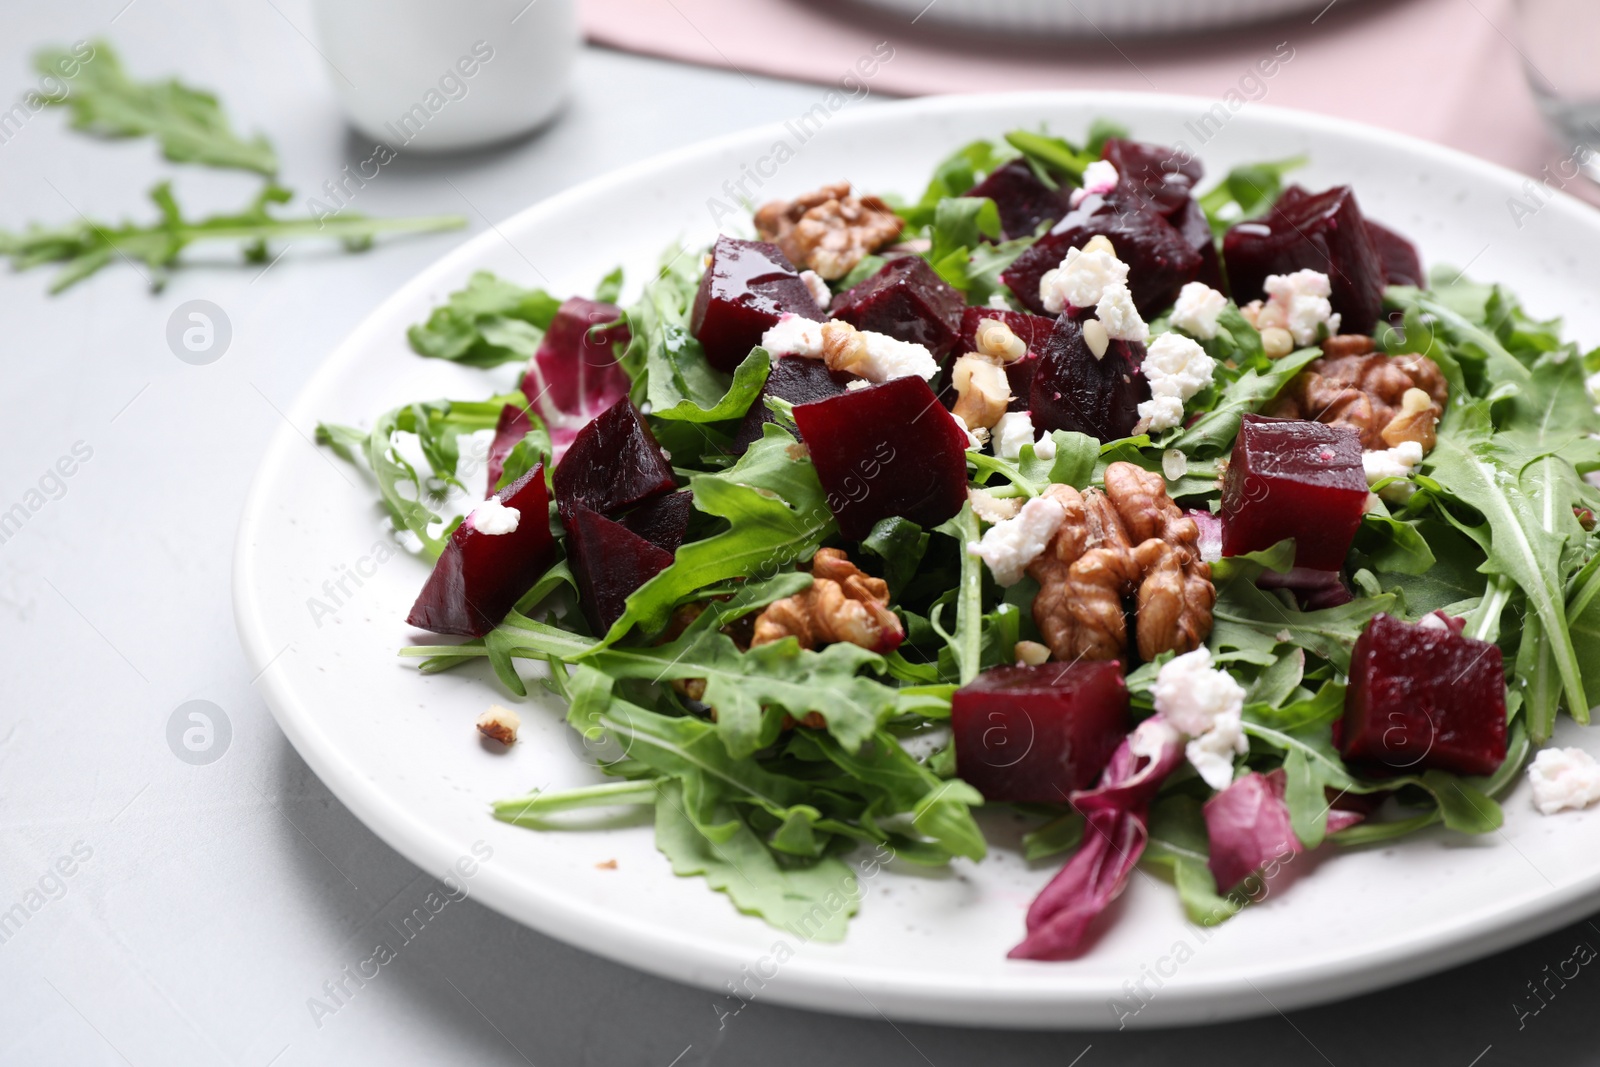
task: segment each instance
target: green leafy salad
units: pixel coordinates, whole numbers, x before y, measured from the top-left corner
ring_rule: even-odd
[[[1481,835],[1502,825],[1500,803],[1564,711],[1582,724],[1600,699],[1600,569],[1596,549],[1600,350],[1583,353],[1502,289],[1424,267],[1410,241],[1363,215],[1353,190],[1285,185],[1300,159],[1239,168],[1205,191],[1200,162],[1098,122],[1082,144],[1036,130],[960,147],[914,200],[858,194],[844,183],[760,207],[744,236],[668,251],[631,304],[617,270],[589,297],[561,298],[480,272],[408,334],[417,354],[481,368],[523,367],[519,388],[486,398],[423,400],[378,416],[369,429],[323,424],[318,441],[369,469],[397,532],[435,566],[408,622],[451,638],[400,650],[428,673],[483,659],[512,697],[540,687],[561,698],[597,783],[497,801],[495,818],[550,833],[579,808],[653,809],[657,845],[679,876],[700,876],[739,910],[808,938],[841,939],[881,864],[981,863],[994,808],[1026,817],[1025,858],[1063,864],[1018,925],[1015,958],[1064,959],[1084,952],[1137,863],[1169,879],[1189,920],[1215,925],[1258,897],[1281,865],[1309,848],[1370,846],[1430,828]],[[1545,813],[1600,800],[1600,769],[1581,750],[1545,749],[1528,771]],[[519,714],[496,705],[478,723],[485,735],[513,743]]]

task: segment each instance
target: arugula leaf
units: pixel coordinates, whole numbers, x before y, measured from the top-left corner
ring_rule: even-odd
[[[1192,456],[1211,457],[1231,448],[1245,414],[1257,411],[1305,367],[1323,355],[1319,347],[1299,350],[1273,362],[1265,373],[1250,368],[1225,387],[1215,406],[1163,444],[1164,448],[1176,448]]]
[[[981,616],[982,564],[966,547],[979,539],[978,521],[969,501],[955,517],[936,527],[936,531],[955,539],[961,554],[961,570],[956,592],[956,625],[954,634],[944,631],[936,618],[932,620],[934,627],[946,641],[956,664],[959,684],[965,685],[972,681],[981,670]]]
[[[1232,169],[1221,183],[1198,198],[1216,236],[1221,237],[1231,225],[1243,219],[1253,218],[1266,213],[1276,201],[1281,193],[1284,174],[1307,164],[1307,156],[1297,156],[1285,160],[1244,165]]]
[[[1023,835],[1022,839],[1024,858],[1032,862],[1075,849],[1081,841],[1086,827],[1086,821],[1080,812],[1073,810],[1059,816]]]
[[[1242,658],[1265,665],[1277,656],[1276,644],[1287,641],[1329,661],[1342,670],[1347,670],[1354,642],[1374,614],[1395,611],[1397,596],[1392,593],[1357,598],[1341,606],[1304,612],[1276,593],[1258,588],[1255,581],[1265,569],[1288,571],[1293,552],[1283,550],[1288,541],[1265,552],[1224,558],[1211,565],[1217,593],[1211,647],[1220,654],[1230,649],[1243,653]]]
[[[1191,796],[1173,795],[1158,800],[1151,808],[1148,820],[1149,839],[1140,862],[1171,873],[1187,918],[1198,925],[1213,926],[1227,920],[1239,911],[1244,902],[1237,897],[1220,895],[1209,867],[1209,841],[1200,802]]]
[[[1065,484],[1080,489],[1087,488],[1094,476],[1102,448],[1096,439],[1080,433],[1057,430],[1050,434],[1056,450],[1053,458],[1047,460],[1037,457],[1035,443],[1024,444],[1018,460],[1008,460],[982,452],[970,451],[966,455],[969,463],[978,473],[980,482],[998,474],[1031,498],[1040,495],[1052,484]]]
[[[338,239],[352,250],[368,248],[377,235],[389,232],[428,232],[462,228],[467,221],[459,216],[377,219],[349,212],[328,218],[280,219],[269,214],[268,205],[288,202],[291,191],[269,182],[244,211],[192,220],[183,217],[166,181],[153,186],[149,195],[160,211],[160,221],[149,225],[100,223],[84,219],[59,227],[30,226],[20,234],[0,230],[0,257],[9,257],[15,270],[24,270],[47,263],[65,263],[52,281],[48,291],[56,294],[117,260],[140,260],[152,268],[151,289],[158,291],[165,286],[166,269],[176,264],[182,251],[192,243],[213,240],[243,241],[247,260],[264,262],[267,242],[301,238]]]
[[[426,322],[410,326],[406,335],[413,350],[420,355],[486,368],[509,362],[525,362],[533,357],[562,302],[541,289],[525,289],[484,270],[473,273],[464,288],[450,294],[446,303],[433,309]]]
[[[884,575],[892,598],[896,598],[916,572],[926,553],[930,536],[918,525],[903,517],[893,516],[879,521],[861,544],[863,549],[879,557],[883,562]]]
[[[931,246],[925,257],[937,274],[953,287],[964,292],[970,288],[969,271],[971,251],[981,247],[985,238],[999,238],[1001,229],[997,205],[988,198],[957,197],[944,200],[938,203],[930,230]]]
[[[990,172],[1003,163],[1009,155],[988,141],[978,140],[965,145],[937,165],[929,184],[916,204],[897,207],[897,212],[906,221],[908,229],[915,232],[932,223],[939,204],[948,198],[961,197],[977,183],[981,176]],[[852,284],[847,277],[845,285]]]
[[[48,104],[67,107],[72,113],[72,128],[103,137],[114,138],[150,136],[157,139],[167,160],[252,171],[270,177],[276,174],[279,164],[273,147],[260,133],[247,141],[234,132],[216,96],[174,81],[139,83],[128,77],[110,44],[102,39],[92,42],[90,58],[78,61],[79,72],[73,79],[70,92],[61,97],[39,97]],[[41,50],[34,57],[35,70],[52,76],[77,57],[63,49],[52,47]]]
[[[1005,140],[1028,159],[1052,174],[1067,178],[1074,184],[1081,184],[1082,175],[1088,164],[1100,158],[1099,152],[1080,151],[1063,138],[1022,130],[1016,130],[1005,133]]]

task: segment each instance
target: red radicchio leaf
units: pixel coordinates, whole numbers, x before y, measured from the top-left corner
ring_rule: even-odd
[[[1199,530],[1198,547],[1203,562],[1216,562],[1222,558],[1222,519],[1208,510],[1190,509],[1183,513],[1195,522]]]
[[[1311,611],[1341,606],[1350,602],[1355,598],[1339,572],[1296,567],[1284,573],[1265,571],[1257,579],[1257,586],[1263,589],[1288,589],[1293,592],[1302,610]]]
[[[1166,777],[1184,760],[1182,737],[1157,715],[1146,721],[1117,748],[1094,790],[1075,792],[1069,799],[1088,821],[1081,847],[1028,908],[1026,938],[1008,953],[1011,958],[1058,960],[1074,957],[1081,949],[1090,923],[1121,893],[1149,838],[1146,821],[1149,804]],[[1152,758],[1134,753],[1132,739],[1142,733],[1145,739],[1160,743]]]
[[[631,382],[616,360],[613,343],[627,344],[630,335],[627,326],[618,322],[623,314],[616,306],[575,296],[563,302],[536,352],[521,383],[521,389],[549,429],[552,446],[552,466],[558,463],[575,436],[587,423],[628,394]]]
[[[1254,771],[1242,776],[1206,802],[1203,808],[1210,846],[1209,865],[1220,891],[1228,892],[1266,864],[1300,853],[1304,847],[1293,832],[1285,796],[1286,774],[1281,768],[1264,775]],[[1363,816],[1357,812],[1334,809],[1328,812],[1327,831],[1332,834],[1362,820]]]

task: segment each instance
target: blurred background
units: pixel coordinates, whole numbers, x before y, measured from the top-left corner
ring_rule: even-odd
[[[30,105],[57,90],[32,59],[40,48],[108,41],[134,79],[172,78],[217,92],[238,130],[269,135],[288,216],[351,209],[381,217],[461,216],[465,229],[390,239],[357,256],[321,241],[286,240],[252,263],[224,244],[195,249],[158,294],[149,263],[116,261],[55,297],[48,268],[0,275],[4,360],[0,511],[22,502],[27,518],[0,531],[0,912],[21,902],[27,917],[0,927],[0,1064],[650,1064],[1108,1064],[1304,1062],[1564,1065],[1594,1062],[1583,976],[1531,1017],[1515,1006],[1531,982],[1600,933],[1590,921],[1473,965],[1348,1003],[1204,1029],[1135,1034],[999,1033],[830,1017],[758,1003],[723,1021],[710,994],[603,961],[516,925],[471,901],[456,905],[331,1017],[307,1006],[365,954],[381,924],[415,906],[432,881],[367,831],[313,776],[275,726],[234,638],[229,581],[235,526],[257,461],[299,389],[326,355],[393,289],[471,234],[573,184],[686,143],[799,114],[833,91],[857,109],[912,95],[1031,88],[1138,90],[1322,111],[1452,146],[1588,197],[1573,161],[1587,162],[1597,94],[1593,0],[1328,0],[1116,0],[624,0],[469,2],[334,0],[63,0],[46,6],[6,0],[0,61],[0,157],[0,229],[154,217],[145,190],[168,177],[188,216],[237,211],[263,184],[248,171],[174,167],[145,139],[99,141],[69,130],[67,108]],[[392,158],[373,163],[376,143],[433,82],[445,101]],[[480,36],[478,20],[506,27],[459,93],[440,80]],[[861,54],[889,54],[870,79],[846,77]],[[366,164],[380,176],[351,193],[340,176]],[[1281,58],[1270,79],[1255,73],[1261,55]],[[200,306],[211,331],[186,335]]]

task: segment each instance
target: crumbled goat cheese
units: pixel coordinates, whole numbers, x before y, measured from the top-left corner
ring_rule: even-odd
[[[826,281],[814,271],[810,270],[801,271],[800,278],[812,295],[819,309],[827,311],[832,301],[833,295]]]
[[[1150,432],[1160,432],[1181,425],[1183,418],[1183,404],[1212,383],[1216,362],[1193,340],[1178,333],[1165,333],[1151,341],[1141,369],[1150,385],[1152,400],[1139,404],[1137,411],[1141,418],[1149,420]]]
[[[1041,431],[1039,438],[1035,443],[1035,455],[1039,460],[1052,461],[1056,456],[1056,443],[1050,431]]]
[[[1191,764],[1211,788],[1221,790],[1232,781],[1234,756],[1246,753],[1248,746],[1242,727],[1242,713],[1245,691],[1226,671],[1213,669],[1210,651],[1204,647],[1177,657],[1163,666],[1158,674],[1153,693],[1155,708],[1165,721],[1189,739],[1185,752]]]
[[[1090,195],[1103,195],[1114,190],[1120,179],[1120,175],[1112,164],[1104,160],[1097,160],[1087,165],[1082,176],[1083,187],[1073,191],[1069,199],[1070,206],[1076,208]]]
[[[989,432],[986,428],[979,427],[975,430],[969,427],[963,417],[952,414],[951,417],[966,437],[968,442],[966,449],[970,451],[981,451],[987,443]]]
[[[1106,285],[1096,305],[1096,318],[1104,327],[1108,338],[1142,343],[1150,338],[1148,327],[1139,314],[1133,302],[1130,291],[1125,284]]]
[[[1577,748],[1547,749],[1538,752],[1527,773],[1532,786],[1534,804],[1542,814],[1549,815],[1565,809],[1582,809],[1600,799],[1600,764],[1586,751]]]
[[[986,489],[969,489],[969,500],[977,517],[987,523],[996,524],[1016,517],[1024,502],[1021,497],[999,498]]]
[[[788,355],[810,358],[821,358],[823,348],[822,323],[789,313],[782,315],[777,323],[767,329],[762,335],[761,346],[775,356]]]
[[[1287,329],[1296,343],[1303,346],[1315,343],[1324,324],[1330,336],[1338,332],[1340,317],[1331,311],[1331,284],[1326,273],[1303,269],[1287,275],[1269,275],[1262,284],[1270,300],[1263,309],[1262,326],[1278,326]]]
[[[1228,304],[1225,295],[1201,282],[1190,282],[1183,286],[1173,307],[1171,321],[1173,327],[1201,340],[1208,340],[1216,337],[1218,330],[1218,317]]]
[[[1113,285],[1126,286],[1129,268],[1112,251],[1070,248],[1057,268],[1047,271],[1040,281],[1040,297],[1048,311],[1057,315],[1066,307],[1086,308],[1098,306],[1106,287]]]
[[[855,391],[869,387],[872,383],[864,379],[858,378],[847,382],[846,389],[850,391]]]
[[[1405,441],[1389,449],[1365,451],[1362,457],[1367,483],[1370,487],[1388,478],[1408,478],[1422,461],[1424,455],[1421,443],[1414,441]]]
[[[992,433],[996,454],[1002,459],[1017,460],[1020,456],[1022,447],[1034,440],[1034,431],[1030,414],[1025,411],[1020,412],[1008,412],[1001,417],[994,427]]]
[[[865,344],[865,357],[849,369],[872,382],[881,382],[905,376],[916,376],[929,380],[938,370],[937,362],[924,346],[870,331],[858,331]],[[786,313],[762,335],[761,346],[775,355],[821,358],[823,354],[823,324]]]
[[[986,531],[975,552],[988,566],[998,584],[1008,587],[1017,583],[1023,575],[1026,567],[1044,551],[1064,520],[1066,510],[1056,500],[1037,496],[1026,503],[1016,517],[996,524]]]
[[[500,535],[516,532],[520,522],[520,511],[516,508],[506,506],[496,497],[490,497],[472,511],[466,520],[474,531],[487,535]]]
[[[1435,611],[1430,613],[1419,620],[1417,624],[1420,629],[1448,631],[1452,628],[1440,612]]]
[[[997,291],[990,295],[987,302],[987,308],[994,310],[1011,310],[1011,306],[1005,296],[1001,293]]]

